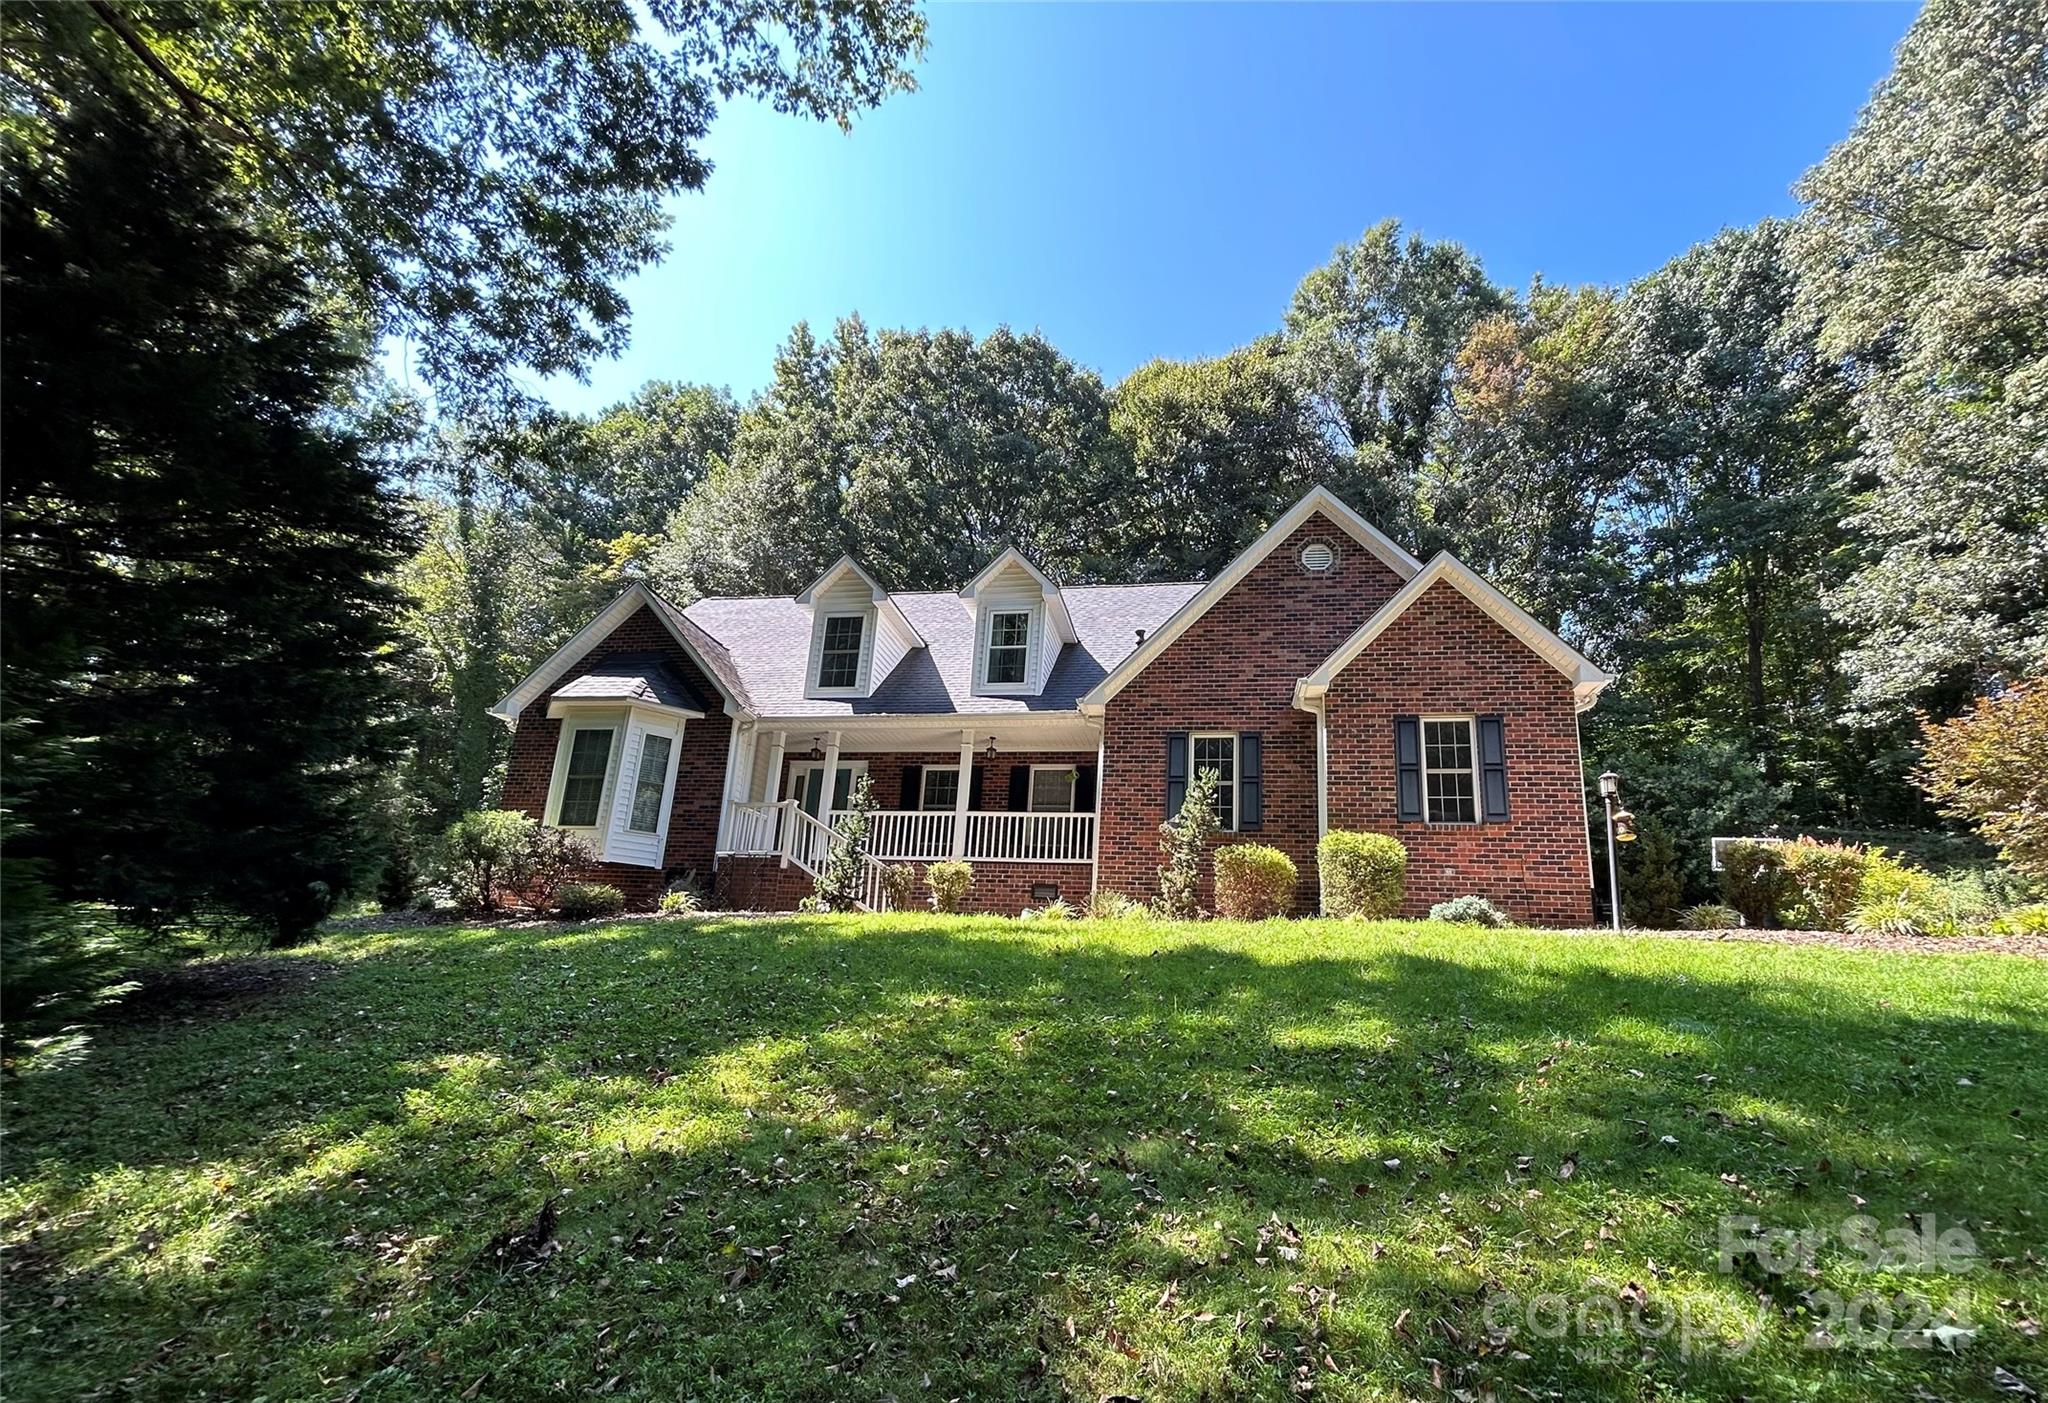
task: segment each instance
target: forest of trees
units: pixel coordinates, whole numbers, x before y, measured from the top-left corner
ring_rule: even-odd
[[[914,6],[655,5],[661,44],[605,3],[350,4],[315,7],[21,4],[0,13],[0,81],[7,159],[6,552],[9,871],[63,903],[109,901],[147,926],[216,914],[300,936],[333,900],[493,793],[508,737],[485,709],[630,577],[674,596],[794,591],[845,550],[897,589],[955,586],[1009,542],[1066,582],[1203,578],[1312,484],[1326,483],[1419,555],[1449,548],[1620,678],[1584,725],[1588,773],[1614,768],[1688,890],[1705,893],[1707,835],[1803,829],[1942,832],[1916,783],[1921,712],[1938,720],[2045,668],[2048,624],[2048,80],[2032,0],[1929,4],[1845,140],[1810,169],[1797,218],[1726,230],[1630,286],[1497,285],[1477,251],[1378,222],[1308,272],[1262,336],[1214,360],[1155,360],[1112,385],[1034,332],[794,326],[757,396],[659,380],[594,418],[558,414],[518,393],[514,371],[575,371],[624,344],[623,275],[659,256],[662,196],[706,183],[698,145],[723,98],[745,94],[841,124],[908,82],[923,30]],[[296,814],[261,881],[224,879],[227,780],[263,767],[265,811]],[[371,351],[390,334],[413,340],[434,408],[380,380]],[[315,693],[337,699],[267,757],[250,735]],[[140,611],[152,602],[190,597],[178,628],[153,631]],[[320,489],[265,495],[265,476],[306,472]],[[228,378],[194,403],[188,392],[209,356]],[[329,38],[346,26],[359,58],[337,65]]]

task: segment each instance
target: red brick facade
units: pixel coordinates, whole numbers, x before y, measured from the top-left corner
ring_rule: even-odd
[[[1584,925],[1593,915],[1573,683],[1448,584],[1439,581],[1332,681],[1325,698],[1328,826],[1393,834],[1410,851],[1406,910],[1413,915],[1450,896],[1481,894],[1524,921]],[[1051,883],[1070,904],[1085,903],[1093,886],[1149,900],[1157,891],[1158,825],[1166,818],[1167,736],[1176,732],[1258,733],[1263,757],[1263,810],[1259,827],[1219,836],[1215,845],[1255,840],[1287,851],[1300,871],[1294,913],[1317,909],[1317,718],[1293,705],[1294,688],[1402,587],[1402,577],[1320,513],[1275,548],[1106,705],[1097,789],[1099,883],[1088,863],[977,863],[972,910],[1010,914],[1043,901],[1031,888]],[[1466,827],[1397,820],[1393,722],[1398,715],[1502,716],[1509,818]],[[686,726],[663,870],[606,863],[600,871],[638,906],[652,904],[670,874],[689,869],[710,880],[731,721],[718,712]],[[545,807],[559,731],[542,700],[521,714],[503,802],[539,816]],[[811,891],[808,874],[770,859],[726,859],[716,877],[722,905],[785,910]],[[563,679],[575,677],[612,650],[661,651],[704,697],[719,695],[654,615],[643,608]],[[1039,764],[1097,767],[1096,752],[1013,753],[975,762],[984,777],[978,811],[1008,811],[1012,767]],[[843,759],[865,761],[879,808],[903,808],[906,766],[958,764],[958,751],[880,754],[844,751]],[[1333,569],[1312,573],[1301,564],[1302,547],[1317,541],[1336,552]],[[794,797],[789,769],[816,762],[790,756],[779,794]]]
[[[1318,840],[1315,720],[1292,704],[1294,683],[1314,670],[1404,583],[1401,577],[1327,518],[1318,513],[1269,555],[1108,703],[1104,718],[1105,756],[1101,803],[1100,886],[1145,900],[1157,894],[1158,827],[1166,818],[1165,736],[1171,731],[1257,732],[1262,736],[1264,811],[1261,829],[1219,836],[1214,846],[1253,840],[1282,849],[1295,861],[1301,878],[1293,910],[1304,915],[1317,908],[1316,844]],[[1313,541],[1333,547],[1337,563],[1325,574],[1311,574],[1300,564],[1301,549]]]
[[[1334,679],[1326,697],[1330,827],[1392,834],[1409,850],[1406,912],[1418,915],[1437,902],[1465,894],[1480,894],[1521,920],[1550,925],[1588,925],[1592,915],[1583,787],[1572,683],[1442,580],[1429,589]],[[1396,820],[1394,717],[1427,714],[1503,716],[1509,820],[1468,826],[1437,826]]]
[[[635,907],[651,906],[665,888],[670,874],[695,870],[701,883],[710,884],[732,721],[722,710],[721,695],[650,609],[642,608],[558,679],[556,686],[581,676],[606,655],[615,651],[661,652],[698,695],[711,704],[710,715],[686,722],[677,770],[662,869],[614,863],[599,863],[590,878],[617,886]],[[562,723],[548,717],[545,696],[528,706],[519,718],[510,751],[502,804],[539,818],[544,815]]]

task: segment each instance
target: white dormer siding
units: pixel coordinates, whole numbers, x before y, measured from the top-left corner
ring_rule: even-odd
[[[811,613],[812,623],[804,696],[817,699],[870,697],[910,651],[925,644],[884,588],[848,557],[842,557],[796,599]],[[833,619],[858,621],[860,636],[858,663],[851,686],[824,684],[825,643]]]
[[[1059,587],[1014,549],[1010,548],[984,568],[959,594],[974,621],[975,652],[971,690],[977,695],[1037,695],[1043,691],[1064,646],[1077,640]],[[1026,629],[1023,677],[1017,681],[996,680],[991,667],[999,619],[1010,619],[1022,614]]]

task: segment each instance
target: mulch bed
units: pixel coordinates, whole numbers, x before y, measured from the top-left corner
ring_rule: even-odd
[[[1625,929],[1622,935],[1706,941],[1737,941],[1931,955],[1977,954],[2010,954],[2048,960],[2048,935],[1967,935],[1943,937],[1863,935],[1846,932],[1795,930],[1770,930],[1743,928],[1730,930],[1646,930]],[[1610,936],[1615,933],[1606,929],[1588,929],[1567,933]]]

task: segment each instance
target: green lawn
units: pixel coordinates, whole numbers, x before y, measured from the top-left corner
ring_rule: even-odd
[[[82,1063],[11,1087],[0,1206],[9,1398],[494,1398],[599,1392],[633,1398],[1262,1397],[1571,1399],[2005,1398],[1998,1370],[2048,1392],[2048,1348],[2035,1329],[2048,1273],[2048,963],[2003,956],[1925,956],[1389,925],[1056,925],[907,916],[627,924],[566,930],[428,930],[328,938],[311,984],[108,1028]],[[1895,1229],[1915,1212],[1969,1232],[1982,1258],[1971,1272],[1868,1270],[1833,1236],[1808,1271],[1717,1270],[1720,1216],[1743,1213],[1782,1228],[1832,1228],[1858,1210]],[[1897,1332],[1963,1317],[1976,1335],[1921,1349],[1884,1341],[1875,1305],[1833,1350],[1804,1343],[1829,1294],[1890,1301]],[[486,1248],[532,1222],[554,1194],[557,1236],[536,1262]],[[1633,1305],[1644,1329],[1599,1328]]]

